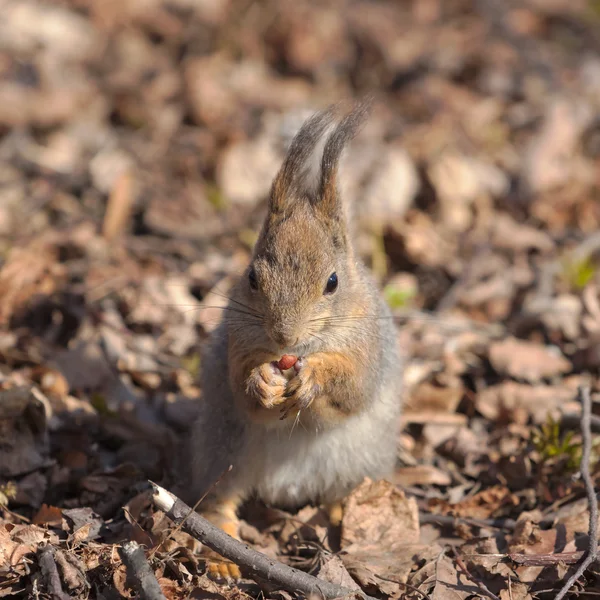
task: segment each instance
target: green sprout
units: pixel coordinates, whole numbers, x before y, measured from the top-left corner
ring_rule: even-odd
[[[581,460],[582,448],[581,444],[577,442],[573,442],[574,432],[569,430],[561,436],[559,421],[548,415],[546,423],[539,428],[533,430],[532,435],[532,441],[543,462],[545,462],[555,459],[566,459],[565,468],[569,471],[577,471]]]
[[[90,402],[93,407],[98,413],[99,415],[106,416],[114,415],[116,413],[109,406],[105,395],[96,392],[92,394],[90,398]]]
[[[199,376],[201,361],[199,353],[196,353],[189,356],[182,358],[182,365],[185,370],[195,379]]]
[[[206,188],[207,198],[208,202],[219,212],[224,211],[227,207],[227,200],[221,191],[216,185],[212,184],[208,184]]]
[[[9,503],[12,499],[16,498],[17,492],[17,488],[14,482],[10,481],[0,486],[0,507],[7,507]]]
[[[258,234],[254,231],[248,228],[243,228],[239,233],[239,238],[240,242],[244,244],[249,250],[252,250],[258,238]]]
[[[562,260],[562,276],[564,280],[571,289],[577,291],[583,290],[588,283],[592,280],[596,272],[597,267],[590,257],[587,257],[577,260],[566,258]]]
[[[393,309],[401,309],[409,307],[416,294],[416,290],[412,288],[401,288],[392,284],[388,284],[383,291],[385,299],[390,307]]]

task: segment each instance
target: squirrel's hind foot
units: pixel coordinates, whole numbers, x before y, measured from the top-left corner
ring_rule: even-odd
[[[239,566],[223,559],[219,560],[217,558],[213,559],[207,559],[207,574],[209,578],[218,583],[234,583],[242,579],[242,575]]]

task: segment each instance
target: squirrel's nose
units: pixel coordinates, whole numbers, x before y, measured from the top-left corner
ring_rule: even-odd
[[[279,326],[271,328],[270,336],[276,344],[283,348],[295,346],[298,342],[298,338],[294,330],[290,326],[284,325]]]

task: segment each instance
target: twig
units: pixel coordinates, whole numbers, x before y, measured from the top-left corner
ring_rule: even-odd
[[[591,402],[590,387],[586,385],[579,388],[579,396],[582,403],[581,429],[583,441],[583,450],[580,471],[585,485],[590,515],[588,533],[588,547],[585,558],[573,575],[567,581],[556,596],[554,600],[562,600],[582,574],[586,571],[590,564],[595,561],[598,555],[598,503],[594,486],[590,473],[590,460],[592,444],[591,425]]]
[[[166,599],[146,558],[143,548],[134,541],[131,541],[124,544],[119,550],[120,556],[127,569],[128,573],[135,584],[136,590],[139,594],[139,598],[146,600],[166,600]]]
[[[54,557],[54,550],[52,546],[48,544],[40,549],[38,553],[38,561],[43,582],[50,597],[54,600],[69,600],[69,595],[63,591],[58,571]]]
[[[463,557],[482,559],[498,559],[502,562],[506,562],[511,561],[519,565],[526,566],[542,566],[546,567],[561,564],[577,564],[585,554],[581,551],[574,552],[547,554],[493,553],[486,554],[476,553],[462,553]]]
[[[544,566],[544,567],[561,564],[577,564],[585,554],[580,551],[573,552],[548,554],[508,554],[508,558],[517,564],[524,566]]]
[[[256,577],[274,583],[291,592],[299,591],[307,595],[315,594],[326,599],[330,599],[359,594],[364,600],[376,600],[370,596],[325,581],[274,560],[233,538],[195,512],[190,513],[190,507],[165,489],[151,482],[154,502],[170,519],[179,524],[184,520],[182,529],[225,558],[242,567]]]
[[[561,419],[561,426],[567,429],[579,429],[581,421],[581,416],[574,414],[564,414]],[[590,423],[591,431],[598,433],[600,432],[600,417],[596,415],[591,415],[590,419]]]
[[[135,200],[134,183],[133,173],[127,169],[117,178],[109,195],[106,212],[104,218],[102,229],[102,233],[106,240],[111,241],[123,233],[130,216],[132,207]]]
[[[190,512],[179,522],[173,531],[166,537],[150,552],[149,557],[152,558],[159,550],[167,539],[172,536],[180,530],[181,530],[185,522],[189,515],[195,512],[198,507],[208,495],[220,482],[224,476],[232,470],[233,466],[229,465],[227,469],[223,471],[216,481],[212,484],[196,502],[193,507],[190,508]],[[150,482],[154,490],[155,484],[150,481]]]
[[[472,575],[462,560],[459,554],[455,554],[455,560],[457,565],[464,575],[478,587],[482,594],[482,595],[487,596],[493,600],[500,600],[500,598],[494,594],[486,587],[484,583],[479,580]]]
[[[462,523],[481,528],[487,527],[512,531],[516,528],[516,522],[512,519],[477,519],[465,517],[459,517],[451,515],[440,515],[419,511],[419,520],[421,524],[438,524],[444,526],[455,526]]]
[[[380,575],[375,575],[378,579],[396,584],[408,590],[418,594],[426,600],[431,600],[430,596],[416,587],[407,583],[400,582],[390,578],[387,578],[379,574]]]

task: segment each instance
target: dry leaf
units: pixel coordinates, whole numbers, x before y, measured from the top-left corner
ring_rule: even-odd
[[[484,519],[490,518],[501,509],[506,509],[519,504],[518,498],[505,487],[498,485],[486,489],[455,504],[451,504],[439,499],[431,499],[428,503],[430,509],[434,512],[441,514],[450,514],[461,517],[466,517]]]
[[[490,348],[490,360],[495,370],[500,374],[507,374],[515,378],[535,383],[541,380],[569,372],[572,368],[571,364],[560,352],[557,348],[546,347],[540,344],[525,341],[514,338],[508,338],[502,341],[492,344]]]
[[[32,522],[37,525],[45,524],[50,525],[61,525],[63,516],[61,509],[57,507],[45,504],[42,504],[40,509],[33,518]]]
[[[399,545],[415,543],[419,542],[419,525],[417,504],[414,498],[407,498],[403,492],[388,482],[384,481],[374,482],[367,478],[361,485],[356,488],[344,502],[341,539],[343,548],[349,552],[353,552],[365,546],[377,545],[384,549]]]

